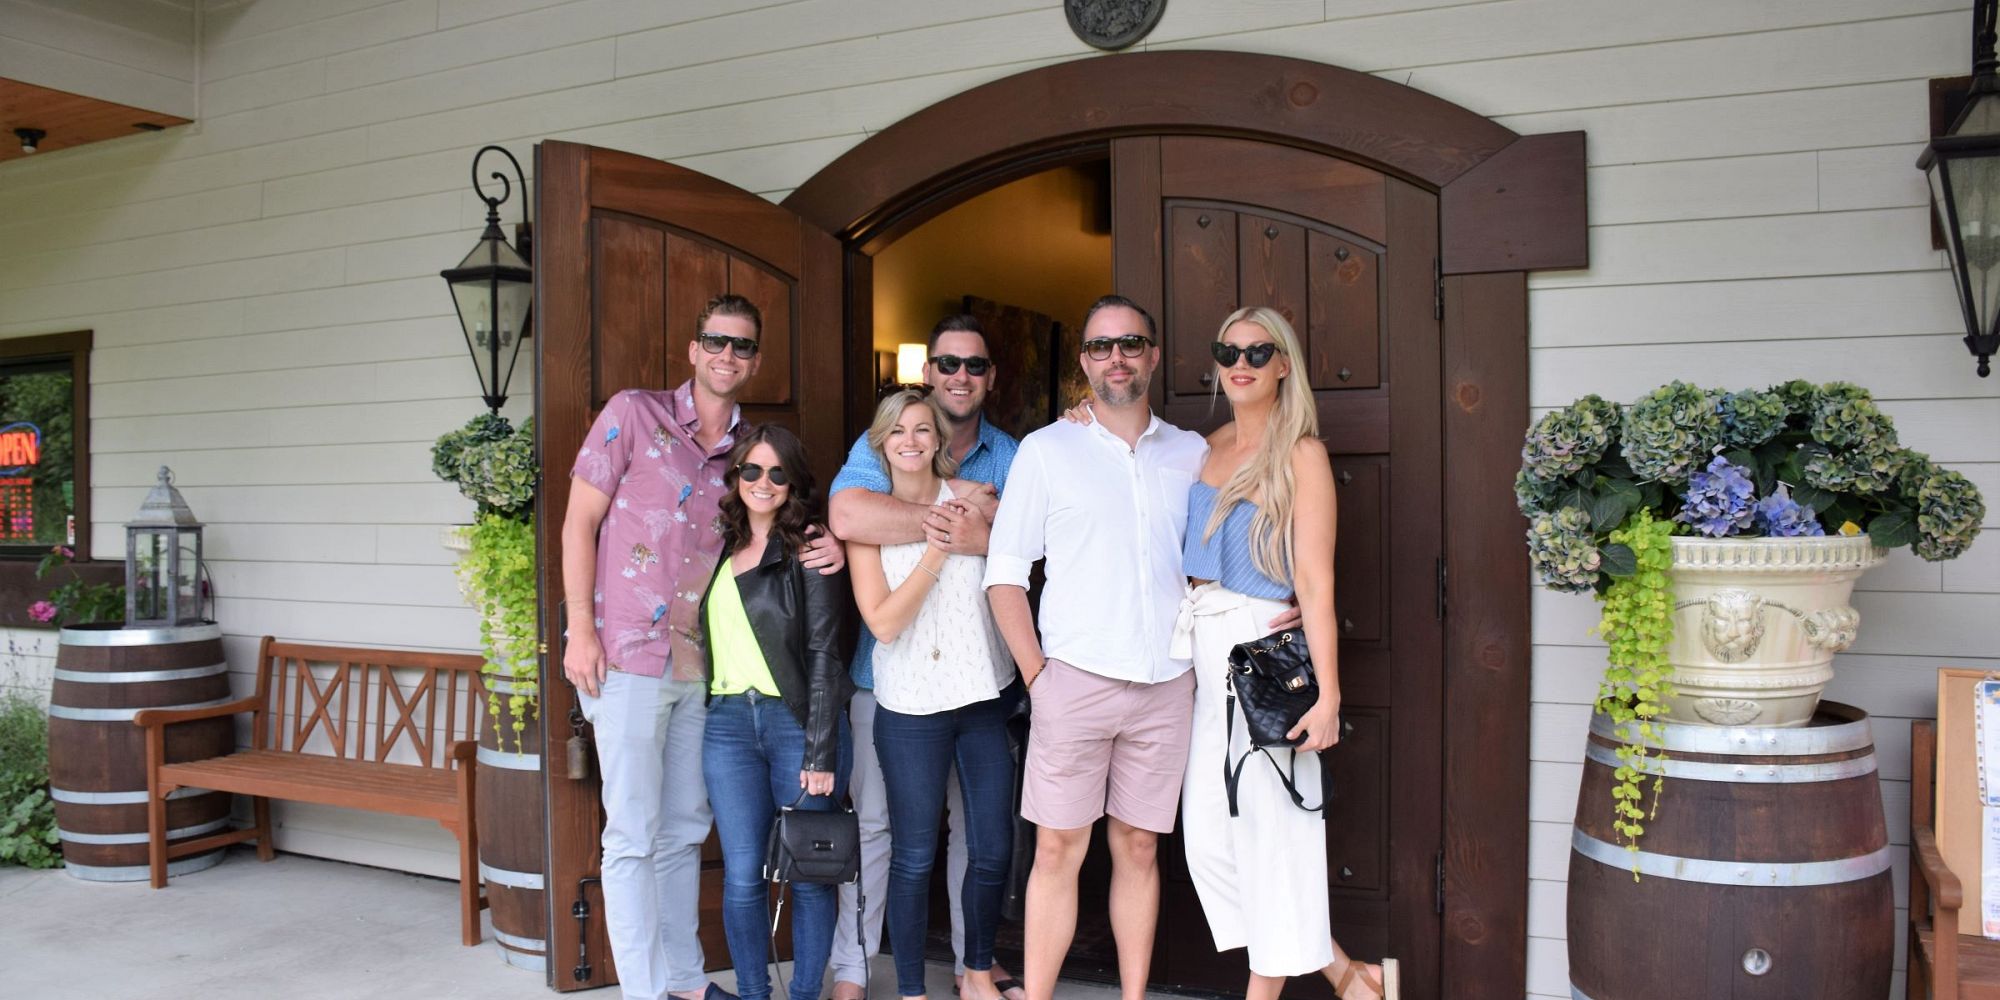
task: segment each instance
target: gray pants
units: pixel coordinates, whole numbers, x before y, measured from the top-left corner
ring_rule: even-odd
[[[708,981],[698,934],[701,850],[712,823],[702,771],[702,748],[706,714],[704,685],[611,671],[596,699],[578,692],[582,710],[594,727],[606,823],[602,836],[602,882],[608,936],[625,1000],[661,1000],[671,992],[703,989]]]
[[[866,896],[866,910],[861,922],[867,930],[866,946],[858,939],[856,923],[850,916],[856,906],[855,885],[841,886],[831,965],[834,980],[862,984],[865,960],[879,953],[886,901],[891,843],[885,786],[872,735],[877,702],[871,690],[858,690],[850,703],[850,718],[854,741],[853,768],[849,788],[859,818],[862,862],[862,888]],[[963,924],[961,890],[967,864],[963,800],[956,769],[952,770],[946,795],[948,828],[947,877],[950,902],[951,937],[955,959],[955,974],[963,975]]]

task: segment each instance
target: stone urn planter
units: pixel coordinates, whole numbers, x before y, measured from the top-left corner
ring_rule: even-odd
[[[1669,652],[1676,694],[1665,702],[1668,721],[1716,726],[1799,727],[1811,721],[1821,693],[1833,675],[1832,657],[1850,646],[1856,637],[1860,617],[1849,601],[1856,579],[1887,556],[1866,534],[1853,536],[1738,538],[1674,537],[1671,574],[1675,620]]]

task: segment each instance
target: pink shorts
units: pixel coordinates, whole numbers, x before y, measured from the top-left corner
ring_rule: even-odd
[[[1195,680],[1192,670],[1164,683],[1150,684],[1110,679],[1051,658],[1029,691],[1033,707],[1021,815],[1042,827],[1066,830],[1085,828],[1107,813],[1134,827],[1163,834],[1174,829],[1191,734]]]

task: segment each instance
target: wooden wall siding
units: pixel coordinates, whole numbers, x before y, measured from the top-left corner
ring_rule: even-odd
[[[131,2],[75,2],[71,0],[7,0],[0,4],[0,75],[31,84],[188,120],[197,114],[197,0],[135,0]],[[23,125],[57,129],[32,122],[0,122],[10,128]]]
[[[778,199],[866,136],[946,96],[1026,69],[1090,55],[1047,0],[609,2],[605,0],[208,0],[201,12],[201,114],[197,127],[6,163],[0,178],[0,336],[93,328],[94,542],[114,545],[159,460],[173,464],[210,533],[231,662],[247,671],[257,635],[454,650],[474,647],[474,617],[459,604],[437,531],[470,507],[429,475],[429,440],[478,411],[474,383],[438,271],[475,238],[482,208],[465,185],[470,152],[498,140],[528,163],[531,141],[555,136],[669,159]],[[1528,291],[1531,406],[1552,406],[1590,390],[1624,398],[1667,376],[1752,384],[1783,376],[1859,378],[1885,396],[1909,443],[1955,463],[2000,494],[1999,389],[1976,379],[1957,339],[1948,281],[1925,235],[1923,182],[1910,163],[1925,139],[1927,78],[1964,74],[1969,27],[1962,0],[1698,0],[1670,5],[1592,0],[1174,1],[1145,47],[1250,50],[1322,61],[1423,88],[1524,134],[1587,130],[1592,269],[1534,278]],[[1893,834],[1900,843],[1904,719],[1931,715],[1929,670],[1943,662],[1997,666],[1978,624],[2000,612],[2000,541],[1941,568],[1901,559],[1862,581],[1863,640],[1842,662],[1834,693],[1875,712]],[[1584,715],[1599,652],[1585,636],[1593,605],[1535,594],[1533,760],[1529,993],[1566,998],[1561,881]],[[449,875],[452,845],[431,826],[301,807],[284,814],[286,848]],[[28,690],[46,681],[45,655],[0,656],[0,684]],[[25,649],[53,640],[39,632],[8,636]]]

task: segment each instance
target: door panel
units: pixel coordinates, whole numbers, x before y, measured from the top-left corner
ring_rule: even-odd
[[[537,507],[544,635],[549,650],[544,677],[559,676],[562,592],[560,519],[568,501],[569,459],[605,400],[625,388],[668,389],[689,377],[687,350],[700,309],[713,294],[732,290],[755,301],[763,314],[763,362],[741,399],[747,421],[775,421],[799,430],[822,483],[842,458],[841,248],[832,237],[760,197],[684,168],[625,153],[560,142],[537,146],[537,405],[542,471]],[[605,985],[617,981],[604,934],[601,895],[593,891],[581,956],[572,911],[583,881],[598,872],[602,820],[596,779],[568,779],[570,726],[545,726],[549,823],[550,984],[561,991]],[[575,694],[560,682],[543,686],[543,710],[552,720],[569,720]],[[711,963],[727,965],[726,949],[714,948]],[[705,896],[720,886],[712,873],[704,881]],[[799,380],[801,370],[829,373],[828,377]],[[572,976],[581,959],[589,964],[587,976]],[[704,912],[715,912],[719,899],[704,899]]]
[[[1408,999],[1437,997],[1439,934],[1433,889],[1441,832],[1442,623],[1436,615],[1435,570],[1442,542],[1439,330],[1432,293],[1437,241],[1436,195],[1361,166],[1297,149],[1235,139],[1172,136],[1113,140],[1114,272],[1119,290],[1160,315],[1171,376],[1155,381],[1156,403],[1169,420],[1205,432],[1227,419],[1227,407],[1213,400],[1209,347],[1222,317],[1241,305],[1270,305],[1290,318],[1309,356],[1302,363],[1337,477],[1336,595],[1345,740],[1323,757],[1329,804],[1325,841],[1332,924],[1342,946],[1366,960],[1389,954],[1402,960]],[[1175,835],[1162,840],[1162,923],[1153,961],[1156,984],[1240,994],[1247,973],[1243,952],[1215,953]],[[1088,863],[1073,972],[1103,976],[1116,972],[1103,912],[1093,907],[1109,870],[1099,857]],[[1325,982],[1305,976],[1287,986],[1286,996],[1327,997]]]

